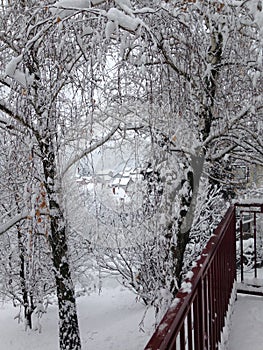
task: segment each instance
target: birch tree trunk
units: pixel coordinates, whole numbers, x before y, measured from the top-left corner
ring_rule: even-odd
[[[182,192],[180,200],[180,212],[177,224],[176,241],[176,245],[171,245],[171,249],[173,257],[174,272],[179,288],[182,281],[182,274],[184,262],[184,254],[190,238],[190,234],[194,220],[195,211],[197,203],[197,199],[201,177],[203,173],[206,155],[206,149],[197,148],[194,154],[190,156],[185,155],[186,159],[190,157],[190,161],[187,161],[185,176],[181,181],[181,188],[178,192]],[[204,104],[200,108],[199,116],[200,124],[200,129],[199,131],[201,140],[204,141],[210,136],[211,128],[214,119],[213,110],[215,100],[217,81],[219,74],[219,70],[215,67],[221,62],[223,38],[216,26],[211,30],[210,43],[210,47],[208,51],[207,64],[211,65],[211,73],[206,77],[203,94],[203,98]],[[175,295],[178,289],[174,289],[173,294]]]
[[[177,237],[177,242],[175,250],[175,254],[174,258],[175,268],[174,272],[178,282],[179,287],[182,281],[182,274],[184,259],[184,255],[186,247],[189,242],[190,233],[193,224],[195,211],[197,203],[197,198],[199,190],[200,180],[203,172],[204,160],[204,154],[199,156],[191,156],[191,163],[189,169],[188,169],[186,178],[182,180],[182,186],[186,185],[183,191],[181,198],[180,208],[181,208],[178,222]]]
[[[45,179],[46,181],[45,185],[48,199],[48,206],[50,214],[50,225],[49,242],[51,247],[53,266],[57,292],[59,315],[59,336],[60,350],[81,350],[81,345],[76,304],[73,281],[72,281],[69,263],[66,227],[66,219],[63,214],[62,205],[59,197],[60,189],[59,181],[57,177],[56,162],[55,154],[51,137],[47,137],[44,141],[39,140],[39,143],[42,155],[42,161]]]

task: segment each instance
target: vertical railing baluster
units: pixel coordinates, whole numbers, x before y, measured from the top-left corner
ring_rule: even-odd
[[[199,342],[200,333],[199,316],[198,318],[199,310],[198,303],[198,299],[196,296],[193,302],[193,306],[194,318],[193,317],[194,325],[194,345],[195,350],[200,350],[200,340]]]
[[[243,226],[242,215],[242,211],[240,214],[240,256],[241,272],[241,284],[244,280],[244,275],[243,264],[244,260],[243,253]]]
[[[187,327],[188,343],[188,350],[193,350],[193,342],[192,344],[193,339],[192,335],[193,329],[192,331],[193,326],[192,321],[192,309],[191,306],[188,314],[187,317]]]
[[[213,269],[214,261],[213,261],[210,268],[208,273],[209,279],[209,286],[208,284],[209,292],[208,298],[209,300],[209,326],[210,332],[209,330],[210,346],[211,350],[213,350],[215,349],[214,344],[215,344],[214,337],[214,306],[213,285],[214,287],[213,278]]]
[[[254,212],[253,223],[253,229],[254,245],[254,277],[257,278],[257,238],[256,221],[256,212]]]
[[[185,326],[183,322],[183,325],[180,331],[180,349],[185,349]]]
[[[204,349],[208,349],[209,345],[209,335],[208,316],[209,311],[208,298],[208,275],[206,274],[203,280],[203,324],[204,342]]]

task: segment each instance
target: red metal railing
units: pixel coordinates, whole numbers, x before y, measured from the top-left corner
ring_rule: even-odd
[[[235,207],[230,207],[223,219],[208,242],[199,259],[196,266],[192,269],[193,274],[191,278],[187,279],[179,291],[173,304],[168,310],[144,350],[169,350],[184,349],[193,350],[216,349],[221,338],[221,332],[223,329],[234,284],[236,277],[236,256],[235,233]]]

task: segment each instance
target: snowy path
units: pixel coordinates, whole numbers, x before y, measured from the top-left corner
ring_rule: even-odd
[[[231,329],[230,338],[229,350],[263,350],[263,297],[259,297],[247,295],[238,294],[237,300],[234,306],[234,312],[232,316],[232,325]]]

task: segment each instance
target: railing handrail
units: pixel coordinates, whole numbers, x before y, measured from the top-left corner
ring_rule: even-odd
[[[236,207],[251,207],[249,208],[253,207],[257,207],[260,208],[261,211],[258,213],[263,213],[263,204],[262,202],[252,201],[244,201],[242,202],[237,202],[233,205]]]
[[[203,277],[211,265],[216,254],[220,246],[220,243],[224,238],[228,231],[229,226],[233,224],[233,220],[235,220],[235,207],[231,206],[227,211],[221,222],[215,230],[213,235],[210,238],[202,252],[200,258],[198,259],[197,264],[192,270],[192,277],[185,280],[189,287],[191,287],[191,291],[187,290],[186,289],[184,284],[177,294],[175,300],[164,316],[158,327],[145,348],[145,350],[160,350],[173,349],[167,345],[176,340],[171,340],[177,337],[184,322],[193,302],[197,295],[200,284]],[[233,278],[233,284],[235,279]]]

